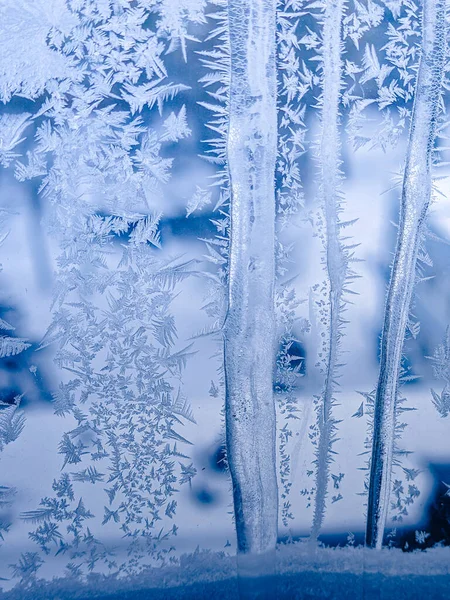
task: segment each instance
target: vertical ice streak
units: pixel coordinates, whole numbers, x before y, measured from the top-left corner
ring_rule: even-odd
[[[366,546],[381,548],[388,512],[391,489],[391,476],[395,430],[395,415],[399,376],[404,338],[415,278],[416,266],[421,230],[431,198],[431,167],[445,58],[446,32],[446,0],[424,0],[422,22],[422,45],[403,182],[398,235],[385,311],[381,349],[380,369],[375,404],[366,534]]]
[[[344,285],[348,276],[347,269],[348,258],[340,237],[340,169],[339,110],[341,87],[342,60],[341,55],[341,32],[344,0],[326,0],[323,18],[322,79],[322,103],[321,110],[322,126],[319,151],[321,186],[321,197],[325,219],[325,266],[328,283],[328,336],[326,354],[324,387],[318,405],[317,429],[318,437],[316,452],[316,481],[315,504],[311,537],[318,537],[324,517],[332,446],[335,439],[336,422],[332,415],[339,345],[341,334]]]
[[[231,192],[231,232],[229,266],[229,305],[224,329],[225,340],[226,415],[228,460],[232,478],[238,546],[239,553],[263,554],[274,549],[277,537],[278,499],[276,464],[276,422],[273,392],[273,376],[276,346],[274,307],[275,250],[275,165],[277,149],[276,79],[276,0],[229,0],[229,18],[231,69],[227,155]]]

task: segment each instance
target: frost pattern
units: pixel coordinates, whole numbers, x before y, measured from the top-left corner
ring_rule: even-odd
[[[299,412],[296,389],[300,379],[303,360],[292,353],[300,335],[308,331],[309,323],[305,318],[299,319],[299,306],[303,303],[295,289],[297,279],[290,274],[295,246],[289,239],[290,226],[302,212],[304,207],[304,192],[301,178],[299,161],[306,151],[305,96],[310,87],[304,83],[300,69],[300,47],[298,43],[298,13],[294,4],[288,0],[278,3],[278,33],[277,37],[278,61],[278,143],[276,203],[276,271],[275,306],[278,328],[281,332],[276,363],[276,379],[275,388],[278,399],[278,444],[280,480],[280,508],[282,523],[286,528],[294,517],[290,497],[292,482],[291,448],[293,439],[294,423],[298,422]]]
[[[291,440],[298,409],[296,394],[300,366],[290,349],[309,325],[299,322],[295,279],[287,278],[293,248],[283,236],[305,203],[299,160],[306,152],[315,152],[319,171],[321,204],[313,223],[322,241],[325,282],[315,287],[321,297],[316,302],[324,340],[319,357],[325,386],[315,401],[317,419],[309,434],[315,450],[315,488],[301,492],[315,503],[311,537],[318,538],[329,503],[340,502],[343,473],[330,473],[338,422],[334,416],[347,292],[351,292],[353,248],[341,231],[353,223],[342,221],[341,122],[348,118],[347,130],[355,149],[368,144],[385,148],[396,144],[409,124],[411,128],[403,185],[401,218],[384,323],[380,376],[377,389],[367,394],[353,418],[370,417],[374,430],[365,445],[371,455],[367,544],[380,548],[389,507],[399,523],[420,493],[415,481],[420,471],[403,466],[399,459],[409,453],[396,445],[405,424],[398,417],[407,409],[397,387],[410,377],[401,364],[405,333],[417,336],[421,326],[410,313],[413,285],[424,277],[419,263],[431,264],[424,247],[424,221],[431,195],[431,170],[445,59],[445,0],[424,0],[422,24],[415,0],[358,1],[258,0],[209,0],[209,20],[215,23],[198,53],[207,72],[200,80],[209,99],[198,103],[212,113],[206,159],[216,167],[211,189],[198,186],[186,205],[186,218],[214,207],[217,236],[203,240],[213,269],[200,274],[211,286],[205,310],[212,323],[192,337],[214,336],[224,344],[225,362],[209,390],[214,399],[226,388],[227,461],[232,478],[239,553],[264,553],[276,547],[279,511],[285,527],[291,518]],[[172,539],[176,534],[176,492],[196,476],[182,424],[196,421],[182,390],[182,374],[194,348],[177,343],[177,323],[170,307],[184,279],[198,274],[195,262],[157,257],[161,243],[159,207],[172,171],[171,145],[192,135],[184,96],[190,87],[169,72],[173,54],[188,62],[191,46],[199,47],[194,27],[206,24],[206,0],[35,0],[18,0],[0,5],[0,98],[13,110],[0,116],[0,164],[13,170],[18,181],[36,180],[42,199],[52,207],[48,230],[60,244],[52,323],[40,347],[53,346],[63,378],[54,396],[55,413],[69,421],[58,448],[63,472],[37,507],[21,516],[33,526],[29,536],[40,552],[25,552],[11,568],[26,586],[33,582],[47,555],[66,556],[67,572],[75,578],[96,570],[133,574],[153,558],[162,563],[174,561]],[[0,405],[0,449],[17,439],[25,424],[18,395],[12,404]],[[441,395],[432,390],[432,401],[442,418],[449,415],[447,339],[432,357],[436,377],[446,382]],[[31,346],[0,319],[0,358],[15,356]],[[126,540],[126,551],[116,556],[102,540],[95,522],[107,531],[117,527]],[[307,139],[307,120],[315,110],[321,117],[321,135],[316,145]],[[381,126],[370,136],[363,128],[370,107],[380,110]],[[364,37],[387,23],[385,46],[378,48]],[[0,486],[0,507],[12,504],[15,490]],[[89,505],[91,486],[100,487],[103,507]],[[27,100],[27,111],[15,113],[15,96]],[[275,455],[277,434],[280,467],[278,491]],[[417,530],[416,543],[424,544],[429,534]],[[402,469],[400,479],[391,475],[393,465]],[[279,396],[277,424],[273,390]],[[1,540],[10,524],[0,522]]]
[[[181,81],[173,81],[165,64],[167,54],[179,50],[183,61],[187,59],[189,44],[197,42],[189,28],[204,23],[205,0],[162,1],[82,0],[35,2],[21,1],[1,4],[0,96],[7,103],[15,94],[35,101],[33,113],[5,114],[0,119],[0,156],[3,166],[12,166],[19,181],[38,180],[41,197],[51,208],[47,227],[60,244],[53,307],[53,320],[41,346],[56,347],[55,363],[66,374],[54,396],[55,413],[70,421],[58,447],[64,472],[37,508],[21,516],[37,526],[28,535],[40,548],[40,553],[25,553],[13,569],[25,581],[34,576],[47,554],[67,555],[67,568],[75,577],[103,565],[102,570],[135,572],[152,559],[167,561],[173,549],[168,539],[178,531],[173,519],[176,509],[175,492],[194,477],[196,471],[185,452],[189,442],[179,431],[181,424],[195,419],[181,389],[181,375],[192,350],[178,345],[176,324],[170,309],[177,285],[194,272],[193,264],[175,258],[163,261],[153,253],[160,245],[158,206],[170,177],[173,159],[164,148],[190,135],[185,104],[168,111],[172,100],[190,88]],[[128,542],[126,552],[115,559],[91,524],[94,516],[107,528],[116,526]],[[13,440],[24,424],[12,405],[1,412],[2,444]],[[27,341],[3,335],[0,339],[1,356],[14,355],[27,347]],[[87,504],[91,484],[104,488],[103,515]],[[31,130],[36,138],[23,157],[15,149]],[[155,113],[149,128],[148,111]]]
[[[176,500],[172,497],[181,484],[190,482],[196,471],[185,454],[178,447],[189,443],[177,430],[184,420],[194,421],[189,405],[182,395],[180,378],[191,348],[176,348],[177,333],[173,317],[169,311],[175,287],[190,274],[190,265],[176,261],[161,264],[157,262],[147,242],[149,234],[132,237],[139,224],[125,219],[92,216],[83,224],[75,247],[66,240],[67,251],[59,260],[72,267],[59,273],[60,291],[56,299],[59,309],[42,345],[57,343],[56,363],[72,378],[61,383],[53,398],[56,415],[72,417],[73,428],[63,435],[59,448],[66,474],[52,485],[57,496],[42,499],[40,508],[25,514],[22,518],[40,524],[30,535],[47,555],[52,550],[85,559],[89,566],[102,559],[110,569],[119,567],[131,573],[147,557],[162,559],[171,550],[160,546],[178,528],[170,523],[176,510]],[[94,516],[74,490],[76,483],[100,484],[105,491],[103,525],[116,523],[129,542],[127,562],[121,563],[110,560],[100,541],[90,534],[88,520]],[[124,248],[116,268],[105,269],[104,261],[112,249],[114,234],[127,233],[134,226],[129,246]],[[88,278],[85,274],[87,265],[97,265]],[[97,300],[102,296],[106,301],[104,308]],[[81,573],[83,560],[76,562]],[[147,219],[141,218],[143,230]],[[60,530],[63,522],[67,531]]]

